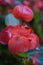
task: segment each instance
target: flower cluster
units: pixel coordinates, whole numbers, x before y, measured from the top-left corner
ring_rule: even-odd
[[[23,2],[25,3],[24,4],[15,6],[13,9],[8,11],[9,12],[16,18],[20,20],[21,23],[14,26],[10,25],[12,26],[8,25],[0,32],[0,43],[4,45],[8,45],[8,49],[12,55],[21,54],[19,53],[27,52],[27,51],[36,49],[39,45],[39,37],[38,36],[31,27],[26,25],[25,23],[24,25],[24,22],[21,21],[30,22],[32,20],[34,15],[33,14],[32,9],[31,11],[30,7],[27,6],[28,3]],[[7,1],[9,0],[5,0]],[[7,3],[9,3],[8,1]],[[15,20],[14,22],[16,22]],[[10,0],[10,2],[11,2],[11,1]],[[12,22],[13,24],[13,21]],[[33,62],[34,62],[34,61],[33,60]],[[26,4],[26,5],[25,5],[25,4]],[[22,24],[22,23],[23,23],[23,24]]]
[[[39,38],[38,37],[34,32],[31,27],[27,26],[28,25],[24,25],[20,24],[22,25],[11,26],[7,26],[4,30],[2,30],[0,34],[1,34],[0,37],[0,43],[1,41],[3,45],[4,44],[8,43],[8,47],[10,52],[14,54],[16,54],[28,51],[29,50],[35,49],[39,44]],[[28,22],[32,20],[33,18],[33,13],[31,9],[24,5],[18,5],[17,7],[16,5],[12,11],[12,14],[17,18],[21,20],[23,20]],[[13,24],[13,21],[12,22]]]

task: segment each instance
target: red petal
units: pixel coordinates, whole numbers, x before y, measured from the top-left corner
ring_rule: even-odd
[[[28,39],[30,42],[30,50],[32,50],[38,47],[39,45],[39,38],[36,34],[32,33],[31,33],[28,38]]]
[[[13,53],[13,55],[16,54],[17,54],[28,51],[28,50],[30,46],[28,41],[26,37],[18,35],[15,36],[10,40],[8,44],[8,48],[12,55]]]
[[[13,27],[11,26],[7,26],[7,27],[3,29],[0,33],[0,42],[4,45],[6,45],[11,37],[12,36],[12,32],[11,32]]]

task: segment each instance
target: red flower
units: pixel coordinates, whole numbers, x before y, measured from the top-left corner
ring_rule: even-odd
[[[18,5],[14,7],[12,13],[16,18],[29,22],[33,19],[33,13],[31,9],[27,6],[23,5]]]
[[[27,41],[28,39],[28,43],[30,47],[28,47],[28,50],[32,50],[36,48],[39,44],[39,38],[38,37],[31,28],[31,27],[25,25],[21,26],[22,25],[18,25],[14,26],[8,26],[3,30],[1,31],[0,36],[0,42],[2,42],[2,44],[6,45],[9,41],[9,40],[13,39],[14,40],[14,41],[10,43],[16,44],[15,43],[15,41],[13,38],[13,35],[16,40],[16,36],[18,36],[19,38],[19,36],[23,37],[22,40],[24,40],[24,37]],[[18,41],[18,43],[19,43],[19,42]],[[20,41],[20,43],[21,43],[21,42]],[[17,52],[18,52],[18,51],[17,50]],[[13,43],[13,42],[14,42],[14,43]]]
[[[17,35],[15,36],[14,36],[10,39],[8,44],[8,48],[12,55],[13,54],[14,56],[14,54],[18,54],[23,52],[27,52],[30,46],[29,42],[25,36]]]

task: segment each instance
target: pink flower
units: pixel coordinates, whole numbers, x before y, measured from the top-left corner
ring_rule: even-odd
[[[15,0],[0,0],[0,5],[11,5],[14,1]]]

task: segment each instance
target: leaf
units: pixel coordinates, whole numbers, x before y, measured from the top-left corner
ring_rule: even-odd
[[[4,18],[3,14],[1,17],[0,15],[0,31],[5,27]]]
[[[7,46],[5,46],[0,43],[0,51],[6,54],[10,54],[9,53]]]
[[[27,53],[20,53],[22,54],[18,54],[18,56],[22,57],[26,57],[27,55]]]
[[[39,22],[40,20],[40,13],[35,11],[34,12],[34,22]]]

